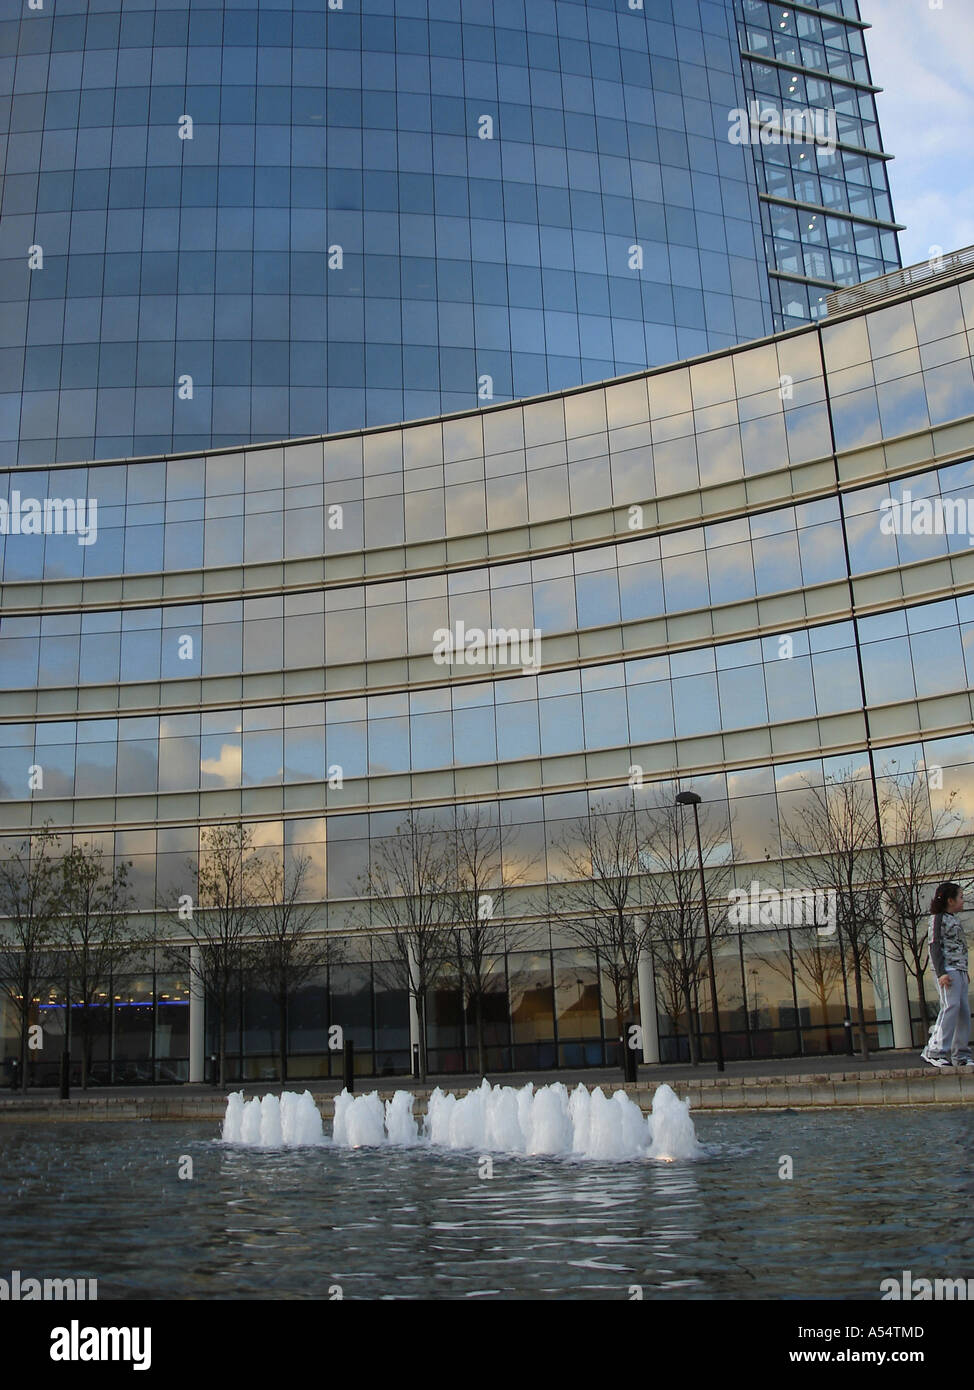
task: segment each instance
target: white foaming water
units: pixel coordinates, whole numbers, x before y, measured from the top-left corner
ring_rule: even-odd
[[[312,1094],[306,1090],[303,1094],[284,1092],[279,1098],[272,1094],[246,1101],[242,1092],[232,1093],[228,1098],[222,1133],[223,1142],[266,1148],[298,1147],[325,1143],[322,1121]]]
[[[607,1161],[649,1158],[667,1161],[696,1158],[705,1153],[696,1136],[688,1105],[666,1083],[657,1087],[648,1121],[622,1090],[607,1097],[598,1086],[590,1092],[580,1084],[570,1093],[562,1083],[515,1088],[483,1083],[461,1099],[436,1087],[430,1097],[421,1133],[413,1114],[414,1096],[399,1090],[385,1105],[376,1092],[353,1097],[343,1090],[336,1098],[332,1144],[345,1148],[421,1145],[450,1149],[533,1155],[571,1155]],[[325,1143],[320,1116],[309,1092],[244,1100],[241,1092],[229,1096],[223,1131],[224,1141],[260,1147],[287,1147]]]
[[[333,1142],[340,1147],[351,1147],[382,1146],[386,1141],[384,1104],[376,1092],[355,1097],[344,1090],[335,1098],[334,1111]]]
[[[683,1102],[667,1084],[661,1084],[654,1093],[651,1117],[649,1123],[652,1136],[648,1157],[667,1161],[700,1157],[706,1151],[697,1139],[687,1100]]]
[[[663,1159],[694,1158],[702,1154],[686,1101],[681,1101],[667,1084],[660,1085],[654,1096],[652,1117],[648,1121],[624,1092],[618,1090],[610,1098],[598,1087],[590,1092],[580,1084],[571,1093],[559,1082],[535,1090],[531,1083],[522,1088],[492,1087],[485,1079],[480,1088],[459,1099],[436,1088],[430,1098],[424,1131],[433,1146],[529,1154],[572,1155],[611,1161],[648,1157]]]
[[[396,1091],[391,1101],[386,1102],[385,1111],[385,1125],[389,1144],[413,1146],[419,1142],[419,1126],[413,1115],[414,1095],[405,1091]]]

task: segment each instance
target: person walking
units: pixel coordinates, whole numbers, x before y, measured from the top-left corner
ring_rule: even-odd
[[[931,965],[938,987],[940,1010],[921,1057],[935,1067],[974,1067],[969,1048],[971,1018],[969,992],[968,949],[963,927],[957,915],[964,907],[963,890],[957,883],[945,882],[938,885],[930,906],[929,951]]]

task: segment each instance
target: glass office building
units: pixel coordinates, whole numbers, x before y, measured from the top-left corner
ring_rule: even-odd
[[[857,0],[785,7],[758,0],[339,0],[203,3],[180,0],[0,0],[0,125],[5,141],[0,264],[0,467],[181,452],[394,423],[572,387],[751,340],[822,313],[828,288],[860,282],[900,264]],[[807,113],[821,141],[780,139],[794,111]]]
[[[411,810],[450,830],[466,806],[510,824],[511,921],[529,916],[532,932],[512,931],[487,1013],[491,1069],[589,1065],[615,1059],[616,1035],[604,965],[537,905],[565,875],[574,829],[590,809],[635,805],[634,765],[652,790],[680,778],[708,803],[742,883],[783,859],[781,823],[803,784],[843,771],[881,781],[923,758],[971,803],[974,562],[966,533],[896,534],[880,526],[884,499],[967,499],[974,475],[974,278],[969,255],[864,289],[846,308],[828,295],[900,264],[856,0],[797,5],[559,0],[324,0],[313,9],[46,0],[37,10],[2,0],[0,82],[9,115],[0,243],[0,838],[6,846],[45,824],[131,864],[139,917],[165,935],[205,827],[242,819],[261,846],[306,859],[321,930],[350,941],[345,956],[299,994],[290,1016],[293,1075],[337,1071],[327,1028],[339,1022],[367,1073],[407,1071],[417,1028],[404,993],[387,987],[388,938],[361,926],[362,875]],[[116,1080],[201,1076],[208,1045],[187,968],[152,950],[107,983],[95,1071]],[[720,942],[717,976],[730,1056],[842,1049],[842,981],[824,1005],[768,968],[769,942],[745,931]],[[920,1004],[901,967],[878,956],[866,987],[874,1043],[908,1046]],[[229,1040],[241,1074],[259,1079],[273,1068],[275,1018],[266,997],[241,980]],[[470,1022],[448,973],[427,1001],[431,1067],[456,1072],[474,1063]],[[518,665],[443,663],[436,634],[458,626],[540,634]],[[650,961],[638,980],[646,1059],[682,1057],[688,1041]],[[54,993],[36,1079],[52,1080],[63,1008]],[[794,106],[822,139],[779,139]],[[13,1050],[9,1009],[0,1020],[1,1049]]]
[[[590,806],[621,808],[680,776],[727,829],[715,865],[735,838],[737,881],[766,880],[787,851],[779,824],[811,784],[842,771],[882,782],[918,762],[943,770],[934,809],[956,790],[967,815],[974,804],[974,554],[966,528],[913,532],[884,525],[890,499],[974,505],[974,256],[864,289],[862,305],[781,336],[593,387],[418,423],[288,444],[7,474],[2,495],[24,515],[30,498],[97,499],[97,536],[9,534],[4,538],[0,670],[0,829],[10,839],[49,821],[132,862],[139,909],[164,929],[205,826],[243,818],[260,844],[308,858],[322,929],[353,937],[352,954],[304,995],[292,1022],[293,1069],[328,1070],[327,1025],[341,1022],[367,1071],[406,1070],[410,1057],[407,1000],[382,985],[383,936],[355,926],[371,852],[416,809],[449,833],[457,808],[479,806],[515,828],[506,869],[525,895],[565,879],[573,829]],[[509,952],[490,1021],[490,1067],[574,1065],[613,1056],[614,1026],[599,962],[533,906],[535,939]],[[722,941],[718,957],[722,1004],[734,1054],[796,1051],[842,1049],[840,986],[826,1009],[767,972],[767,942],[747,930]],[[176,1073],[190,1063],[187,979],[148,957],[141,972],[114,983],[116,1076],[154,1062]],[[473,665],[437,660],[438,633],[460,625],[531,632],[541,648]],[[901,967],[877,958],[867,989],[876,1042],[909,1046],[909,990]],[[443,983],[429,1007],[431,1065],[457,1071],[472,1058],[456,990]],[[237,1043],[246,1075],[261,1076],[274,1051],[266,1001],[240,993]],[[648,1054],[674,1058],[684,1044],[657,991],[657,1018],[646,1018],[653,980],[640,979]],[[630,787],[632,767],[642,768],[649,791]]]

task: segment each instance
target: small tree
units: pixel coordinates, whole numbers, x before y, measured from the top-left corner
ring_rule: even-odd
[[[921,1013],[921,1030],[925,1034],[929,1019],[925,980],[928,957],[928,926],[929,900],[937,882],[960,879],[969,854],[970,836],[963,832],[964,819],[957,806],[957,789],[951,791],[942,807],[932,808],[926,771],[916,763],[908,774],[888,780],[880,801],[885,863],[883,933],[890,954],[912,973],[916,981]]]
[[[871,780],[856,778],[851,767],[815,786],[806,776],[806,791],[801,806],[791,817],[782,817],[782,844],[793,857],[790,865],[802,884],[834,894],[838,944],[841,957],[852,965],[861,1056],[868,1059],[869,1053],[863,982],[871,976],[871,949],[881,942],[882,907],[877,825]]]
[[[376,975],[391,989],[405,989],[416,1010],[419,1022],[419,1078],[424,1081],[427,1073],[426,998],[440,972],[451,956],[453,940],[450,928],[452,920],[454,869],[444,833],[416,812],[410,812],[391,836],[374,842],[369,870],[359,878],[373,917],[377,915],[393,943],[390,962],[375,962]]]
[[[97,996],[120,970],[132,953],[133,945],[126,918],[133,905],[128,889],[129,861],[113,866],[100,847],[89,849],[77,843],[60,862],[62,916],[59,933],[59,943],[69,1002],[77,1008],[82,1050],[82,1088],[87,1089],[90,1072]]]
[[[252,911],[254,939],[247,952],[253,977],[267,989],[275,1004],[278,1023],[278,1068],[282,1087],[286,1084],[288,1064],[289,1012],[292,999],[321,970],[340,961],[344,954],[342,943],[314,931],[317,905],[303,900],[312,863],[310,856],[302,855],[287,864],[278,859],[258,861],[255,873],[262,901]]]
[[[645,879],[635,812],[631,805],[617,811],[601,804],[592,808],[589,816],[578,819],[555,841],[572,878],[551,890],[551,911],[568,935],[593,952],[612,989],[616,1034],[624,1047],[628,1037],[628,1025],[634,1017],[638,967],[646,942],[640,910],[644,903]]]
[[[46,824],[42,830],[21,842],[17,848],[4,850],[0,856],[0,987],[11,1003],[18,1025],[21,1090],[27,1091],[31,1013],[42,990],[56,978],[57,954],[62,887],[58,861],[60,839]]]
[[[473,1006],[478,1073],[486,1073],[485,1003],[495,978],[504,972],[505,950],[516,950],[530,930],[520,923],[504,919],[503,910],[509,889],[530,865],[523,866],[517,875],[505,874],[504,851],[511,838],[511,827],[498,823],[484,806],[463,807],[459,814],[455,838],[455,872],[452,896],[452,959],[460,984],[464,1016],[468,1007]]]
[[[669,784],[657,791],[643,821],[644,864],[650,871],[646,881],[646,924],[665,1004],[676,1024],[685,1013],[691,1062],[696,1066],[700,1060],[696,1003],[700,981],[709,972],[698,851],[690,814],[674,803],[679,787]],[[705,870],[708,904],[725,897],[730,878],[733,849],[725,822],[705,803],[699,807],[700,839]],[[732,933],[727,912],[709,912],[711,942],[715,944]]]
[[[261,893],[260,867],[251,829],[240,823],[223,823],[201,829],[199,864],[189,861],[188,871],[195,881],[196,893],[185,896],[176,915],[178,926],[190,942],[190,973],[216,1016],[218,1043],[218,1085],[226,1085],[226,1046],[230,991],[246,965],[246,935]],[[180,949],[170,949],[169,954],[181,969],[185,963]]]

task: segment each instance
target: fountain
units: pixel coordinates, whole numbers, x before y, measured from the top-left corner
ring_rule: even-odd
[[[696,1136],[688,1105],[665,1082],[657,1088],[648,1120],[622,1090],[608,1097],[598,1086],[590,1092],[581,1084],[570,1092],[560,1081],[536,1089],[532,1082],[520,1088],[490,1084],[487,1080],[461,1098],[437,1088],[430,1095],[422,1129],[413,1114],[415,1096],[400,1090],[384,1104],[376,1091],[356,1097],[343,1090],[335,1099],[332,1145],[343,1148],[424,1146],[429,1149],[579,1157],[613,1162],[643,1158],[670,1161],[700,1157],[704,1151]],[[319,1112],[310,1092],[245,1100],[241,1092],[229,1096],[222,1134],[224,1142],[253,1147],[284,1148],[327,1145]]]
[[[665,1161],[697,1157],[704,1153],[703,1147],[697,1140],[688,1102],[682,1101],[668,1085],[662,1084],[654,1093],[650,1123],[652,1139],[648,1153],[649,1157]]]
[[[321,1144],[325,1142],[322,1120],[312,1095],[307,1090],[300,1095],[295,1092],[285,1092],[279,1097],[271,1094],[245,1101],[242,1092],[232,1093],[228,1098],[222,1133],[224,1142],[254,1147],[287,1148]]]

